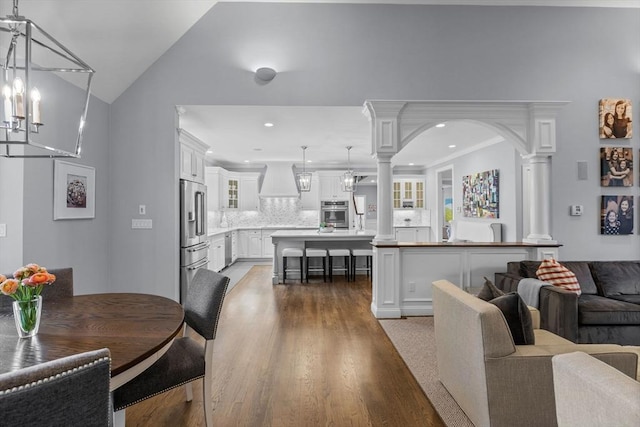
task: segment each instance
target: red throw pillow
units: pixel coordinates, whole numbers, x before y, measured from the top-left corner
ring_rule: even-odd
[[[575,274],[552,258],[550,258],[542,261],[536,272],[537,277],[540,280],[562,288],[570,292],[573,292],[579,295],[581,294],[581,289]]]

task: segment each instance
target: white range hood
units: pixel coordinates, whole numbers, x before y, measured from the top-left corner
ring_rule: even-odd
[[[266,164],[266,169],[259,195],[261,198],[274,197],[299,197],[299,192],[292,163],[284,162],[270,162]]]

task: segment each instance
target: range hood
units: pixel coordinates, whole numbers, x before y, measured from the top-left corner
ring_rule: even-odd
[[[282,162],[270,162],[266,164],[266,168],[259,195],[261,198],[276,197],[299,197],[299,192],[292,163]]]

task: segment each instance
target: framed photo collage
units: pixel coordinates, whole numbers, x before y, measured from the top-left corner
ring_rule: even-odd
[[[634,157],[631,145],[632,131],[632,105],[630,99],[621,99],[609,98],[599,100],[599,131],[601,142],[608,145],[600,147],[600,153],[601,187],[607,187],[607,194],[600,197],[600,235],[629,235],[634,234],[634,195],[622,187],[633,187],[640,184],[635,182],[638,174],[634,174]]]

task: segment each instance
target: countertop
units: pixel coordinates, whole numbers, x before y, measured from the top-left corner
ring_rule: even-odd
[[[219,228],[213,228],[208,230],[207,236],[210,237],[216,235],[234,231],[245,230],[310,230],[317,230],[317,227],[307,226],[278,225],[265,225],[263,226],[247,226]]]
[[[270,236],[273,238],[283,238],[306,239],[310,238],[317,239],[326,239],[330,240],[333,239],[337,240],[344,239],[360,239],[373,238],[376,234],[376,230],[365,230],[361,231],[351,230],[336,230],[330,233],[321,233],[316,229],[308,229],[306,230],[283,230],[277,231]]]

